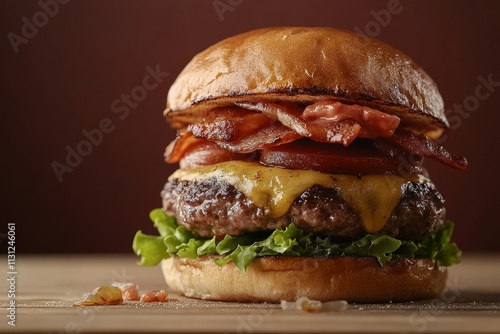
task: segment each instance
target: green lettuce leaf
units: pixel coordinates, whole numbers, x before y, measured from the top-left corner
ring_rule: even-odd
[[[152,266],[156,265],[161,262],[161,260],[170,256],[170,252],[167,252],[167,248],[163,241],[164,237],[160,236],[153,236],[147,235],[142,233],[142,231],[138,231],[134,238],[132,248],[136,254],[142,258],[138,262],[139,264],[147,266]]]
[[[285,256],[346,256],[375,257],[382,267],[393,258],[431,258],[438,266],[449,266],[460,262],[461,251],[451,240],[453,229],[453,223],[448,221],[432,234],[419,241],[412,241],[400,240],[384,234],[370,234],[351,242],[334,242],[331,238],[318,236],[311,233],[306,233],[301,229],[292,224],[283,229],[277,229],[266,234],[261,233],[247,234],[236,237],[226,236],[218,242],[214,237],[210,239],[201,238],[177,224],[175,218],[167,215],[160,209],[155,209],[150,213],[150,217],[159,232],[159,236],[144,235],[141,231],[136,233],[133,243],[133,250],[140,257],[139,264],[149,266],[156,265],[173,254],[185,258],[194,258],[207,254],[222,255],[214,260],[220,267],[232,261],[240,270],[244,271],[255,257],[280,255]]]

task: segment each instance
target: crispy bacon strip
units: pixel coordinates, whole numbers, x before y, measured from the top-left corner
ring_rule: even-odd
[[[279,122],[266,116],[266,115],[242,109],[237,107],[232,108],[225,108],[214,113],[209,114],[202,122],[189,125],[187,130],[179,131],[175,140],[170,143],[167,148],[164,155],[166,163],[176,163],[184,159],[185,155],[189,153],[194,153],[198,154],[203,151],[208,142],[212,142],[219,146],[218,152],[219,158],[228,155],[232,152],[241,153],[247,153],[252,152],[280,144],[284,144],[302,137]],[[221,154],[224,150],[228,151],[227,154]],[[187,165],[192,163],[186,160]]]
[[[309,106],[304,109],[297,104],[289,103],[238,103],[237,106],[220,108],[207,115],[203,121],[189,125],[187,129],[179,132],[177,138],[166,148],[165,157],[168,163],[180,162],[188,152],[199,154],[191,160],[184,161],[190,166],[196,160],[206,160],[208,150],[203,147],[208,141],[218,145],[217,159],[224,159],[232,153],[249,153],[296,140],[305,136],[319,142],[340,143],[347,147],[357,137],[372,138],[378,149],[392,156],[412,154],[421,157],[430,157],[449,167],[463,171],[467,166],[467,159],[452,154],[436,143],[429,140],[423,135],[419,135],[407,130],[395,130],[399,123],[399,118],[363,106],[345,106],[334,101],[322,101]],[[224,153],[224,149],[229,151],[229,155]]]
[[[303,137],[308,137],[316,141],[334,143],[341,143],[347,147],[358,135],[361,129],[360,124],[351,120],[334,121],[318,118],[313,120],[307,121],[301,117],[303,109],[297,105],[290,103],[286,104],[268,103],[238,103],[239,106],[251,110],[259,111],[268,116],[277,120],[287,127]]]
[[[178,132],[176,137],[167,147],[164,154],[165,160],[168,163],[175,163],[179,162],[188,150],[195,146],[202,144],[205,141],[202,139],[196,138],[190,133],[185,130],[182,130]]]
[[[345,120],[355,121],[361,125],[361,129],[358,136],[364,138],[391,137],[401,121],[399,117],[370,108],[366,106],[344,104],[334,100],[322,100],[306,107],[302,114],[302,118],[307,121],[312,121],[321,120],[325,122],[325,125],[331,126],[336,122],[341,122]]]
[[[301,136],[274,119],[267,117],[265,114],[253,112],[239,108],[224,108],[223,110],[219,110],[212,114],[216,116],[211,119],[206,119],[202,122],[189,125],[187,131],[192,133],[195,138],[202,138],[214,142],[221,147],[233,152],[243,153],[247,153],[262,149],[267,147],[285,143],[301,138]]]
[[[416,134],[408,130],[398,129],[393,136],[384,139],[380,138],[375,140],[378,148],[385,151],[391,155],[397,154],[398,150],[403,150],[408,153],[423,157],[431,158],[451,168],[461,171],[466,170],[468,163],[465,157],[454,155],[450,153],[442,146],[430,140],[423,134]]]
[[[186,151],[179,162],[179,167],[183,169],[186,168],[191,168],[199,166],[204,166],[213,165],[222,162],[234,160],[251,160],[254,158],[258,157],[258,154],[253,154],[247,153],[247,154],[232,152],[220,147],[215,143],[206,140],[200,139],[203,143],[191,146]]]

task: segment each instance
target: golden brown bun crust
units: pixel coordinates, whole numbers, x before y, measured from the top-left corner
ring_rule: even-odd
[[[333,98],[347,103],[365,105],[402,117],[401,126],[426,134],[432,138],[438,137],[448,125],[444,112],[443,100],[433,80],[405,54],[377,40],[367,38],[352,32],[330,28],[281,27],[255,30],[228,38],[212,46],[195,56],[180,74],[169,90],[165,114],[172,125],[177,128],[184,127],[214,105],[228,105],[238,101],[294,101],[304,103]]]
[[[245,273],[241,271],[231,262],[221,268],[215,263],[212,256],[204,256],[197,259],[188,259],[175,256],[162,261],[162,269],[167,284],[174,290],[189,297],[212,300],[243,302],[278,302],[282,300],[293,301],[303,296],[319,301],[340,300],[362,303],[420,300],[436,297],[444,288],[447,275],[445,267],[435,267],[432,261],[427,259],[390,261],[383,267],[373,258],[340,257],[336,258],[316,257],[266,257],[254,259]]]

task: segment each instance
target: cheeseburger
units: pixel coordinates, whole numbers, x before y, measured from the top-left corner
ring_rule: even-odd
[[[448,126],[442,98],[434,81],[407,55],[379,41],[338,29],[286,27],[255,30],[228,38],[195,55],[169,89],[164,117],[177,132],[175,140],[166,147],[166,163],[179,163],[179,168],[168,179],[161,194],[163,206],[149,214],[160,235],[152,236],[137,232],[132,247],[143,265],[161,265],[166,282],[175,291],[189,297],[213,300],[251,302],[277,302],[305,297],[322,301],[342,299],[351,302],[394,302],[432,298],[439,294],[445,285],[447,267],[460,261],[460,249],[450,240],[454,223],[445,219],[444,201],[422,164],[425,157],[435,159],[447,167],[461,171],[468,166],[465,158],[453,155],[435,142]]]

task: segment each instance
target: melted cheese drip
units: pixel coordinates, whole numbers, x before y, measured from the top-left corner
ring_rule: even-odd
[[[369,233],[375,233],[382,229],[401,198],[403,184],[407,182],[425,182],[427,179],[420,175],[413,175],[407,178],[394,175],[369,175],[358,178],[357,176],[328,174],[312,171],[267,167],[255,162],[233,161],[228,161],[209,166],[198,167],[189,169],[179,169],[170,176],[169,180],[176,179],[183,181],[197,181],[212,178],[216,178],[231,184],[248,198],[257,206],[267,211],[274,218],[280,217],[286,213],[296,198],[309,188],[315,185],[337,189],[344,200],[358,212],[365,229]]]

